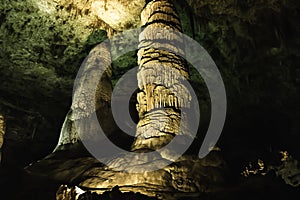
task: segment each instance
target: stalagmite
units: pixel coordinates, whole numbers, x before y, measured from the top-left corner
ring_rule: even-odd
[[[175,31],[181,31],[181,27],[179,18],[171,2],[167,0],[154,1],[147,4],[141,14],[141,23],[144,28],[139,37],[140,45],[139,43],[138,60],[139,68],[137,76],[139,80],[139,89],[145,93],[146,98],[146,102],[141,102],[141,98],[138,98],[138,104],[142,105],[146,103],[146,110],[141,106],[137,106],[140,117],[136,133],[136,139],[132,147],[132,151],[143,149],[151,149],[155,150],[159,149],[164,145],[170,142],[175,135],[188,135],[190,134],[180,132],[181,113],[180,109],[188,106],[191,99],[189,89],[180,83],[189,79],[186,62],[182,57],[184,53],[183,37]],[[166,138],[165,135],[172,136]]]
[[[81,140],[80,135],[89,138],[93,138],[92,134],[95,134],[96,124],[100,122],[103,130],[107,135],[114,131],[115,126],[113,120],[110,110],[110,103],[112,92],[111,78],[112,72],[110,64],[111,63],[110,50],[108,42],[103,42],[91,51],[81,67],[81,75],[76,79],[71,108],[65,119],[64,123],[61,130],[59,141],[55,150],[55,152],[67,144],[73,144]],[[78,122],[83,119],[89,119],[91,115],[96,112],[98,116],[100,113],[99,122],[97,119],[88,124],[83,124],[78,126]]]

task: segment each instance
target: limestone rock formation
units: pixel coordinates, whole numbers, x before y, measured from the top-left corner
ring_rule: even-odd
[[[185,60],[181,57],[184,53],[182,39],[173,32],[174,35],[161,35],[154,27],[166,28],[172,30],[181,31],[181,25],[172,3],[167,0],[155,0],[146,5],[142,13],[142,24],[144,28],[140,35],[140,40],[138,56],[139,70],[137,76],[140,91],[137,95],[138,103],[137,108],[139,115],[139,121],[136,132],[136,138],[131,149],[133,154],[116,155],[116,158],[109,160],[107,166],[102,165],[91,158],[71,158],[59,166],[61,172],[59,176],[57,170],[50,172],[56,178],[65,178],[73,174],[68,180],[84,191],[95,192],[99,194],[118,186],[122,192],[138,192],[145,195],[162,199],[176,199],[181,195],[187,195],[191,194],[198,195],[202,192],[212,191],[219,184],[224,182],[224,170],[226,166],[218,151],[213,151],[206,157],[202,159],[189,155],[182,155],[179,159],[173,160],[173,152],[157,151],[172,141],[175,135],[181,136],[179,141],[184,145],[187,139],[192,137],[186,124],[182,124],[181,120],[185,115],[183,108],[190,108],[191,97],[188,89],[182,82],[189,78]],[[62,187],[58,195],[59,200],[61,195],[68,194],[67,199],[74,200],[79,198],[75,188]],[[57,156],[42,161],[38,168],[54,163],[58,164],[63,160],[55,160]],[[80,109],[84,115],[89,112],[88,106],[83,102],[84,107]],[[90,165],[75,166],[80,160],[89,163],[91,159]],[[176,143],[173,147],[174,151],[180,144]],[[148,45],[155,43],[154,48]],[[83,131],[86,135],[91,131]],[[154,150],[151,155],[146,153]],[[167,39],[161,44],[161,39]],[[79,103],[75,100],[76,105],[82,105]],[[156,170],[142,170],[152,168]],[[72,110],[77,108],[73,105]]]
[[[97,134],[97,125],[100,124],[104,132],[109,135],[117,128],[115,128],[110,107],[110,103],[112,92],[111,77],[112,71],[109,45],[108,40],[95,47],[89,54],[83,63],[77,76],[74,87],[73,95],[73,99],[70,111],[67,115],[61,131],[59,141],[55,151],[61,149],[65,145],[71,145],[81,140],[82,138],[89,139],[93,138],[93,134]],[[97,115],[99,118],[92,118],[93,115]],[[89,124],[84,122],[89,121]]]
[[[162,199],[170,198],[169,192],[182,193],[194,193],[206,191],[207,192],[215,189],[213,188],[224,181],[222,173],[223,173],[225,165],[222,161],[221,157],[218,156],[219,152],[212,152],[212,154],[203,160],[199,160],[198,158],[190,156],[184,156],[172,164],[162,169],[150,172],[140,173],[136,173],[113,170],[109,168],[94,168],[83,173],[84,180],[79,185],[80,187],[97,192],[97,188],[112,188],[116,185],[120,186],[121,191],[131,191],[138,192],[150,196],[161,196]],[[155,162],[163,162],[163,158],[158,157],[156,161],[141,163],[140,166],[130,165],[130,162],[134,162],[131,157],[127,162],[125,157],[123,159],[120,168],[121,169],[125,166],[132,170],[143,166],[144,165],[155,165]]]
[[[200,194],[204,192],[208,193],[212,192],[224,182],[224,178],[223,176],[225,164],[220,156],[219,152],[212,151],[208,156],[201,160],[193,156],[184,156],[174,163],[162,169],[151,172],[141,173],[134,173],[116,170],[113,170],[96,162],[92,161],[92,158],[71,159],[63,164],[60,165],[58,170],[51,172],[50,177],[54,175],[56,179],[63,180],[69,179],[70,184],[77,186],[73,187],[62,186],[59,190],[57,196],[58,199],[62,199],[61,195],[65,195],[70,196],[63,200],[77,200],[78,196],[85,192],[94,192],[100,194],[102,194],[117,186],[121,192],[134,192],[143,194],[149,197],[156,197],[159,199],[177,199],[181,196],[189,197],[202,195]],[[127,165],[130,169],[141,166],[130,166],[130,162],[132,162],[132,158],[129,159],[123,158],[122,164],[121,168]],[[46,163],[43,168],[47,171],[47,165],[54,165],[53,160]],[[77,166],[80,162],[82,167]],[[145,164],[155,164],[154,162]],[[59,163],[63,163],[62,159]],[[69,177],[73,177],[70,181]]]
[[[66,0],[57,1],[53,0],[43,0],[37,2],[33,1],[39,8],[45,12],[49,13],[53,13],[57,10],[61,10],[70,12],[70,17],[74,17],[78,16],[83,19],[86,24],[92,25],[93,23],[91,20],[94,18],[101,23],[101,21],[105,23],[108,29],[110,28],[107,35],[111,36],[115,31],[120,31],[137,26],[139,22],[139,18],[137,17],[145,4],[145,0],[135,0],[131,1],[117,0],[113,0],[109,1],[105,0],[93,0],[89,1],[71,0],[72,1]],[[133,7],[136,9],[127,9]],[[93,22],[97,23],[96,21]]]
[[[139,41],[138,62],[139,66],[138,77],[138,83],[140,91],[137,96],[138,103],[137,108],[139,115],[139,122],[137,125],[136,139],[133,145],[132,151],[143,149],[157,150],[169,143],[175,135],[181,135],[190,136],[187,129],[180,130],[180,126],[182,127],[186,126],[185,122],[181,122],[182,115],[184,115],[182,108],[190,108],[191,95],[183,83],[188,79],[187,64],[183,58],[184,50],[183,39],[178,33],[182,32],[180,21],[173,4],[169,1],[150,1],[143,10],[141,14],[141,23],[143,30],[140,35]],[[159,28],[171,31],[163,33]]]
[[[4,140],[5,128],[5,120],[3,115],[2,114],[1,112],[0,115],[0,163],[1,165],[2,155],[2,148]]]
[[[139,199],[148,200],[157,200],[157,198],[149,197],[145,195],[139,194],[141,193],[127,192],[123,193],[120,191],[118,186],[115,186],[111,191],[107,191],[100,195],[95,192],[89,192],[81,193],[82,191],[81,189],[75,186],[75,187],[68,188],[66,185],[62,185],[59,189],[57,193],[57,197],[56,200],[71,200],[77,197],[78,195],[78,200],[121,200],[119,199],[126,200],[141,200]]]

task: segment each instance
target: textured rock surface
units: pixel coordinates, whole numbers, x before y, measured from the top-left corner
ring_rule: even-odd
[[[2,114],[1,112],[0,115],[0,163],[1,165],[2,155],[2,147],[4,142],[5,126],[5,120],[3,115]]]
[[[103,0],[93,0],[95,1],[91,1],[91,7],[95,14],[104,21],[108,24],[114,29],[118,31],[119,31],[133,27],[139,24],[139,17],[138,17],[145,3],[145,0],[135,0],[131,1],[121,0],[109,0],[111,1]]]
[[[175,135],[184,135],[189,136],[188,129],[179,129],[187,125],[181,119],[184,114],[182,108],[190,108],[191,94],[182,82],[188,79],[187,64],[183,58],[181,57],[184,53],[183,39],[177,32],[166,32],[158,31],[157,28],[165,30],[181,32],[181,24],[174,5],[169,1],[162,1],[152,1],[146,5],[141,14],[141,24],[144,29],[141,33],[139,38],[139,42],[138,60],[139,68],[137,76],[140,91],[137,95],[138,104],[137,108],[139,115],[139,121],[137,125],[136,135],[136,139],[133,144],[132,151],[144,149],[156,150],[161,148],[170,142]]]
[[[138,192],[150,196],[159,196],[163,199],[170,199],[171,194],[172,192],[179,193],[193,193],[213,190],[219,184],[223,183],[224,179],[223,176],[225,164],[219,154],[219,152],[212,152],[207,158],[200,160],[196,157],[188,156],[184,156],[172,164],[162,169],[150,172],[140,173],[131,173],[102,168],[95,168],[88,170],[82,174],[83,181],[79,184],[80,187],[102,193],[95,188],[112,188],[117,185],[119,185],[121,191],[129,191]],[[128,169],[133,169],[136,167],[141,167],[143,164],[148,165],[155,165],[155,162],[159,161],[159,158],[155,161],[141,163],[140,166],[129,165],[133,162],[132,158],[129,159],[123,158],[120,168],[128,167]],[[161,162],[163,162],[163,158],[160,158]]]
[[[95,192],[91,192],[89,191],[81,194],[80,188],[76,187],[77,186],[69,188],[65,185],[62,185],[57,193],[57,197],[56,200],[73,200],[77,199],[80,200],[117,200],[121,199],[126,200],[141,200],[139,199],[148,200],[157,200],[157,198],[150,197],[143,195],[139,193],[129,192],[122,193],[117,186],[113,188],[112,189],[111,191],[107,191],[100,195]]]
[[[58,133],[64,118],[70,106],[71,100],[73,82],[81,63],[87,55],[94,45],[104,40],[106,36],[101,29],[109,29],[107,25],[96,17],[84,12],[80,16],[75,7],[60,5],[58,3],[43,1],[16,1],[4,1],[0,7],[1,13],[0,40],[1,80],[1,106],[8,116],[7,142],[3,150],[7,155],[4,162],[23,166],[48,154],[53,148],[58,139]]]
[[[110,63],[109,52],[97,51],[97,48],[92,50],[88,57],[81,78],[85,81],[80,81],[78,86],[75,90],[74,96],[80,99],[73,99],[71,116],[67,116],[67,120],[64,125],[58,150],[39,162],[28,168],[28,172],[41,173],[41,170],[48,170],[48,176],[58,180],[64,180],[87,190],[101,193],[118,185],[123,192],[138,192],[148,196],[166,199],[172,198],[172,192],[179,193],[197,193],[211,190],[217,185],[224,182],[224,176],[225,164],[218,152],[213,152],[204,159],[187,155],[180,157],[176,162],[171,156],[173,152],[156,152],[150,155],[141,153],[151,150],[158,150],[170,142],[175,135],[182,135],[181,143],[185,142],[184,137],[190,137],[188,128],[180,130],[179,125],[186,127],[180,120],[184,114],[180,109],[189,107],[190,96],[187,88],[182,84],[183,80],[188,78],[186,63],[179,55],[167,50],[161,50],[150,47],[146,44],[157,41],[156,32],[151,27],[171,28],[181,30],[181,26],[177,17],[175,25],[173,25],[172,16],[176,17],[175,9],[170,1],[154,1],[147,4],[142,13],[142,22],[146,26],[140,36],[139,61],[138,79],[141,92],[138,95],[138,111],[140,119],[137,126],[136,139],[132,146],[132,151],[136,151],[136,154],[120,155],[108,162],[108,166],[104,166],[95,159],[87,157],[69,158],[67,154],[76,153],[73,148],[63,147],[78,140],[76,131],[80,132],[89,139],[93,139],[90,133],[96,132],[88,126],[84,130],[76,129],[67,123],[89,117],[93,110],[89,103],[94,100],[93,94],[97,91],[90,91],[93,87],[92,81],[96,78],[98,68],[94,68],[95,61],[105,56],[102,65],[106,66]],[[61,188],[57,197],[59,199],[64,198],[77,199],[76,189]],[[104,102],[109,102],[111,90],[99,87],[99,93],[103,94],[99,97],[99,109]],[[163,69],[173,68],[174,72],[170,69],[163,73],[157,75],[151,67],[161,67],[161,63],[166,63]],[[179,48],[171,43],[181,39],[177,37],[171,38],[165,43],[173,50]],[[109,82],[110,73],[109,69],[101,84]],[[141,169],[157,166],[158,170],[145,172]],[[150,76],[157,79],[153,82],[147,82]],[[88,88],[81,87],[83,83],[87,83]],[[92,78],[86,78],[91,72]],[[175,51],[183,53],[183,49]],[[175,161],[169,165],[170,161]],[[145,94],[144,98],[141,93]],[[175,73],[180,73],[180,76]]]
[[[83,63],[77,76],[73,91],[73,99],[70,111],[67,115],[61,131],[59,141],[56,150],[60,148],[64,145],[73,144],[79,141],[83,138],[88,140],[92,139],[97,132],[97,127],[99,123],[103,130],[108,136],[116,130],[110,108],[110,104],[112,92],[111,76],[112,74],[109,41],[106,41],[92,49],[91,51]],[[99,117],[92,118],[93,115],[97,115]]]
[[[41,173],[58,180],[64,181],[68,180],[68,184],[77,185],[77,190],[65,187],[59,189],[57,195],[57,199],[61,199],[61,195],[70,195],[69,192],[73,193],[74,198],[69,199],[73,199],[84,191],[97,192],[95,193],[102,194],[118,185],[121,192],[134,192],[143,194],[152,197],[157,197],[160,199],[177,199],[177,197],[191,194],[198,195],[202,192],[210,192],[215,190],[224,180],[223,175],[225,164],[219,154],[219,152],[212,152],[205,158],[200,160],[196,157],[190,156],[184,156],[175,163],[160,170],[143,173],[130,173],[122,171],[114,171],[102,165],[96,159],[89,157],[82,157],[79,159],[64,159],[58,160],[48,159],[35,166]],[[129,166],[132,158],[128,159],[123,159],[121,168],[127,165],[130,168],[137,166]],[[144,164],[156,164],[147,162]]]

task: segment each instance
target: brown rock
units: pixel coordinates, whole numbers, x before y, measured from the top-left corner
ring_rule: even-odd
[[[0,163],[1,165],[2,155],[2,147],[4,142],[5,126],[5,121],[4,117],[0,112]]]

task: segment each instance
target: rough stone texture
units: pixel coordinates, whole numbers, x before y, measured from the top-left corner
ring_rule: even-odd
[[[70,111],[67,115],[61,131],[57,149],[61,148],[64,145],[73,144],[79,141],[84,137],[86,139],[93,139],[93,134],[97,134],[97,125],[100,124],[105,134],[109,135],[116,130],[110,108],[110,104],[112,92],[111,77],[112,71],[109,43],[108,41],[101,44],[102,45],[97,45],[89,54],[83,63],[77,76],[73,91],[73,99]],[[92,119],[93,114],[97,114],[98,118]],[[89,123],[85,123],[87,119]]]
[[[271,169],[269,170],[274,170],[277,176],[279,176],[283,179],[285,183],[293,187],[300,187],[300,167],[298,161],[299,160],[294,159],[291,155],[290,156],[286,150],[285,152],[281,152],[283,155],[282,160],[281,158],[282,164],[279,166],[274,166],[268,167]]]
[[[76,187],[69,187],[69,189],[66,185],[62,185],[57,193],[57,197],[56,200],[121,200],[119,199],[126,200],[141,200],[139,199],[148,200],[157,200],[157,198],[149,197],[145,195],[143,195],[139,193],[129,192],[125,192],[123,193],[120,191],[118,186],[112,188],[112,190],[104,192],[102,195],[97,194],[96,192],[92,192],[88,191],[81,194],[81,192],[80,188]]]
[[[196,157],[190,156],[183,156],[176,162],[162,169],[150,172],[140,173],[133,173],[116,170],[112,170],[106,167],[100,165],[100,163],[94,162],[95,167],[91,165],[92,158],[81,158],[82,167],[78,167],[79,160],[70,160],[63,165],[61,165],[61,169],[71,169],[67,174],[73,174],[71,183],[76,184],[79,189],[86,191],[94,192],[102,194],[118,185],[121,192],[137,192],[152,197],[156,197],[160,199],[174,199],[178,198],[173,194],[189,195],[189,193],[198,194],[202,192],[210,192],[220,185],[224,180],[222,175],[224,170],[225,164],[219,154],[219,152],[212,151],[207,157],[201,160]],[[75,188],[68,188],[64,186],[58,191],[57,198],[60,199],[62,194],[66,195],[73,191],[73,196],[76,196]],[[138,166],[130,166],[133,158],[122,158],[122,162],[118,169],[123,169],[128,166],[128,170]],[[56,175],[56,178],[65,179],[67,171],[61,170],[61,176],[58,176],[58,171],[48,176]],[[155,164],[155,162],[150,162],[145,161],[145,165]],[[48,170],[45,164],[44,169],[48,171]],[[84,163],[89,163],[89,165],[84,165]],[[160,158],[162,162],[165,159]],[[71,198],[70,200],[75,200],[75,198]],[[39,169],[42,169],[40,165]]]
[[[132,151],[143,149],[157,150],[170,142],[175,135],[188,135],[188,129],[180,130],[180,126],[185,127],[185,122],[181,122],[181,115],[184,114],[177,110],[190,107],[191,96],[188,90],[182,82],[189,78],[187,70],[187,62],[181,57],[184,53],[183,38],[180,36],[181,28],[180,20],[176,12],[173,4],[169,1],[162,1],[152,1],[146,5],[141,14],[141,24],[144,29],[141,33],[139,38],[138,65],[139,63],[138,78],[138,83],[140,91],[137,95],[138,102],[137,107],[139,115],[139,121],[137,125],[136,138],[132,146]],[[167,32],[157,31],[157,28],[162,28],[165,30],[176,31],[178,32]]]
[[[205,159],[201,160],[195,157],[185,156],[169,166],[162,169],[150,172],[146,172],[142,174],[138,173],[131,173],[119,171],[103,170],[95,168],[94,170],[90,170],[83,174],[84,177],[87,177],[79,186],[85,187],[90,189],[95,188],[111,188],[118,184],[122,191],[131,191],[143,193],[149,196],[164,195],[164,193],[175,192],[198,192],[213,189],[213,185],[223,183],[222,174],[224,169],[221,169],[225,166],[220,157],[215,157],[219,163],[210,158],[216,156],[214,151],[210,156]],[[133,159],[128,159],[127,164],[123,162],[120,168],[127,167],[130,169],[141,166],[129,166]],[[145,162],[145,164],[156,164],[153,162]],[[208,188],[210,184],[211,188]]]
[[[2,156],[2,147],[4,142],[5,128],[5,121],[4,117],[0,111],[0,164],[1,166]]]
[[[103,0],[93,0],[89,1],[71,0],[72,1],[66,0],[59,1],[51,0],[44,0],[36,2],[32,0],[39,8],[45,12],[50,13],[60,10],[64,11],[65,10],[69,12],[71,17],[77,17],[81,18],[91,25],[93,25],[89,19],[96,18],[100,22],[101,21],[105,22],[105,23],[109,29],[108,34],[110,37],[116,31],[120,31],[134,27],[136,27],[139,23],[139,19],[138,17],[145,3],[145,0],[135,0],[131,1],[119,0],[109,0],[111,1]],[[94,21],[97,25],[98,22]],[[135,8],[133,9],[127,9],[129,8]]]
[[[172,196],[175,194],[181,195],[198,194],[205,192],[211,192],[224,183],[224,171],[226,168],[226,164],[220,156],[220,152],[216,151],[212,151],[209,155],[202,159],[192,156],[183,156],[175,162],[166,167],[156,171],[141,173],[133,173],[129,170],[133,170],[144,166],[155,165],[166,161],[157,152],[156,159],[144,157],[144,159],[129,157],[120,157],[119,160],[112,160],[110,164],[113,169],[102,165],[99,161],[92,157],[79,156],[74,150],[67,154],[62,151],[58,151],[39,162],[27,168],[27,171],[36,175],[44,178],[61,182],[66,182],[70,185],[75,185],[82,190],[94,192],[101,194],[109,190],[118,185],[122,192],[137,192],[152,197],[157,197],[160,199],[177,199],[179,196]],[[65,187],[58,190],[57,198],[60,198],[61,194],[68,195],[72,190],[69,188]],[[141,164],[135,165],[137,161]]]
[[[78,195],[78,190],[75,189],[77,189],[76,186],[71,188],[67,188],[69,187],[66,185],[61,185],[56,193],[56,200],[73,200],[78,199],[78,198],[80,194],[80,192]]]
[[[0,8],[1,12],[0,21],[0,56],[1,64],[0,68],[1,74],[1,103],[4,113],[8,115],[7,125],[7,142],[3,150],[7,155],[4,161],[6,163],[21,166],[25,166],[35,160],[40,159],[53,150],[55,143],[57,143],[59,130],[67,113],[71,103],[72,88],[74,79],[82,61],[87,55],[94,45],[106,39],[106,36],[101,29],[109,29],[107,25],[96,17],[84,12],[80,15],[73,6],[64,6],[54,2],[50,3],[46,1],[22,1],[14,0],[12,1],[2,1]]]
[[[138,17],[145,3],[145,0],[135,0],[131,1],[121,0],[109,0],[111,1],[103,0],[95,0],[91,2],[91,7],[95,14],[104,21],[108,24],[114,29],[118,31],[119,31],[133,27],[139,24],[139,19]]]

